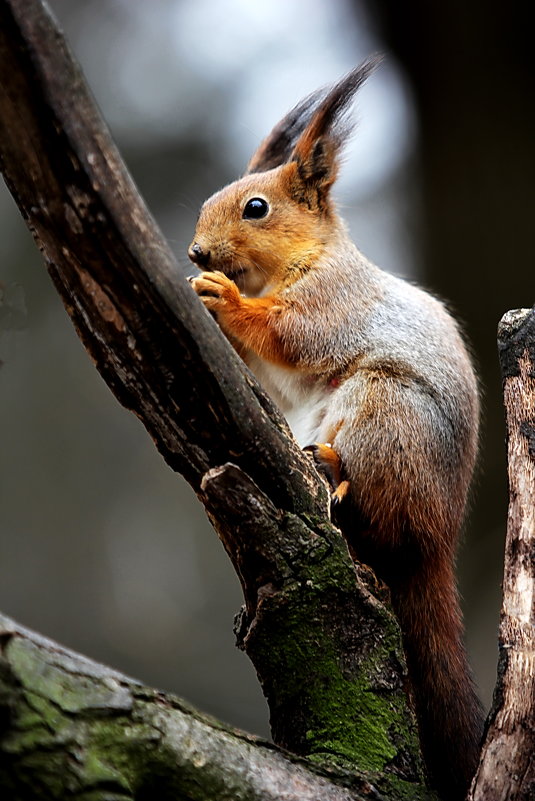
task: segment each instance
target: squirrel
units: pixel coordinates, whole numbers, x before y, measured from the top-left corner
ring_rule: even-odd
[[[463,628],[454,572],[455,553],[477,451],[479,411],[478,386],[471,360],[456,324],[442,303],[418,287],[379,269],[363,256],[351,240],[333,202],[330,191],[337,177],[341,149],[351,130],[347,110],[355,94],[380,60],[372,57],[330,88],[318,90],[303,100],[281,120],[254,153],[243,176],[210,197],[202,206],[188,256],[203,272],[191,280],[194,291],[285,416],[299,444],[306,447],[332,483],[334,508],[353,557],[370,566],[388,587],[402,633],[424,759],[432,785],[445,800],[458,801],[464,798],[478,761],[483,718],[463,645]]]

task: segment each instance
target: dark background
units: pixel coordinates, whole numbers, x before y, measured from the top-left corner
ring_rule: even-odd
[[[381,266],[420,282],[447,300],[464,323],[478,365],[485,399],[480,465],[459,566],[469,650],[486,705],[494,683],[506,497],[504,434],[495,339],[497,321],[506,309],[533,304],[533,207],[535,126],[533,50],[522,6],[483,3],[373,2],[282,0],[268,4],[173,0],[55,0],[52,5],[84,70],[130,169],[186,272],[191,272],[185,254],[201,201],[241,172],[258,142],[285,111],[309,91],[340,76],[373,51],[386,52],[386,63],[363,90],[357,106],[360,125],[336,190],[341,208],[361,249]],[[190,488],[167,468],[136,418],[120,408],[88,360],[53,289],[41,259],[4,186],[0,189],[0,609],[27,625],[156,686],[176,692],[205,710],[255,732],[267,733],[267,711],[250,664],[233,646],[232,619],[241,602],[237,579]]]

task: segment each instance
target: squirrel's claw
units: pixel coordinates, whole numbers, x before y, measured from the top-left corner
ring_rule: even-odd
[[[349,493],[350,489],[350,481],[344,479],[337,487],[334,491],[331,496],[331,501],[333,505],[340,505]]]
[[[211,311],[217,312],[221,312],[225,307],[229,308],[236,304],[239,304],[241,297],[236,284],[223,273],[219,271],[203,272],[198,276],[194,276],[190,281],[192,287],[206,308]]]

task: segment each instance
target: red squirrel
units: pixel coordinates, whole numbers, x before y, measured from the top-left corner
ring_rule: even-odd
[[[479,408],[477,383],[471,361],[454,320],[438,300],[411,284],[379,269],[364,257],[351,240],[330,193],[337,176],[341,149],[350,131],[347,114],[349,104],[378,61],[371,58],[330,89],[319,90],[303,100],[281,120],[253,154],[244,176],[210,197],[202,207],[188,257],[205,272],[191,280],[193,288],[257,378],[283,412],[298,442],[310,450],[333,484],[337,516],[354,557],[372,568],[389,588],[403,636],[423,752],[432,786],[446,799],[462,800],[477,765],[483,717],[467,663],[454,571],[455,552],[477,451]]]

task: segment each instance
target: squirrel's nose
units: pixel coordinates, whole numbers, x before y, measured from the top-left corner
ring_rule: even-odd
[[[188,251],[188,255],[191,260],[196,264],[201,267],[205,267],[207,265],[210,258],[210,250],[204,250],[199,243],[195,242],[190,247]]]

